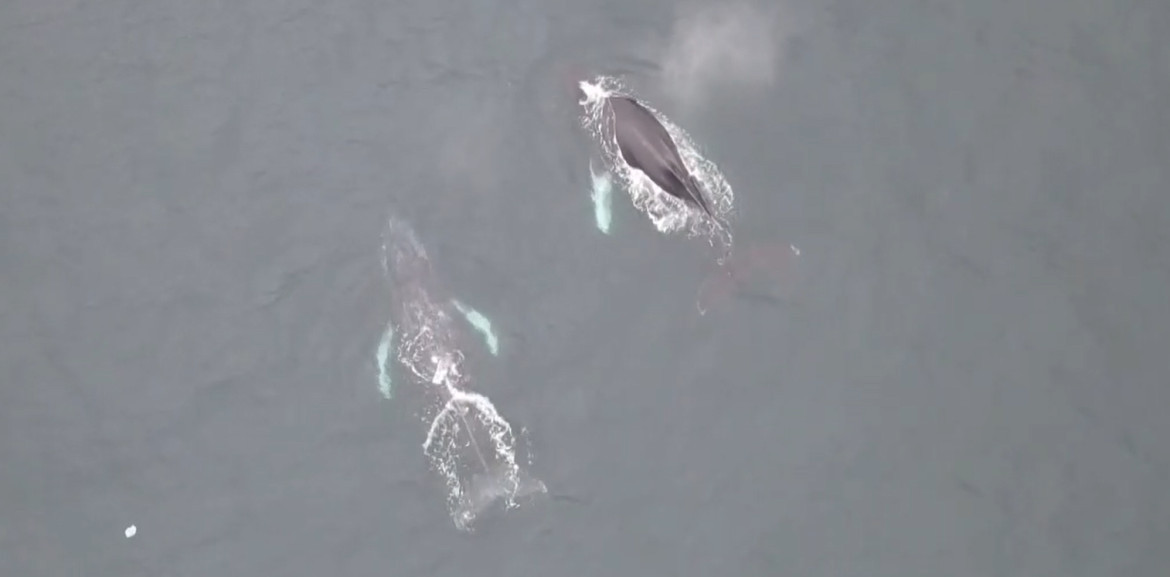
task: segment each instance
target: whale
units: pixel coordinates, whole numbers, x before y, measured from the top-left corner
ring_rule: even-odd
[[[485,317],[445,291],[426,248],[408,221],[390,214],[383,236],[383,268],[390,281],[392,307],[389,325],[376,354],[380,368],[379,387],[384,397],[389,398],[391,385],[388,364],[391,353],[431,406],[425,410],[430,423],[422,446],[424,455],[446,484],[448,510],[458,530],[471,531],[477,520],[503,499],[506,510],[548,492],[546,485],[518,464],[517,441],[511,424],[502,417],[487,396],[467,389],[473,380],[465,367],[467,336],[456,317],[462,314],[469,324],[483,335],[491,354],[497,354],[497,339]]]
[[[640,171],[664,192],[703,211],[714,220],[721,223],[705,198],[700,183],[687,168],[680,155],[676,144],[666,129],[652,112],[632,97],[621,95],[612,95],[607,98],[612,112],[616,141],[622,157],[629,166]]]

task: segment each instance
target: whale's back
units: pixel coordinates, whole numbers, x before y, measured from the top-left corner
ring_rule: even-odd
[[[616,137],[621,154],[626,163],[642,172],[663,191],[682,200],[692,202],[709,214],[714,215],[695,180],[686,167],[670,134],[653,113],[630,97],[614,96],[609,98],[613,113]]]
[[[640,161],[654,161],[668,165],[681,164],[677,149],[667,130],[651,112],[631,98],[622,96],[610,97],[614,118],[617,139],[624,156],[629,155]]]

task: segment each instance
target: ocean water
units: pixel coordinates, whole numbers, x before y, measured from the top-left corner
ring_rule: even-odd
[[[1165,158],[1170,158],[1170,6],[1163,2],[952,1],[626,2],[281,1],[165,2],[7,0],[0,13],[0,575],[1061,575],[1155,575],[1170,562],[1163,543],[1170,542],[1170,386],[1170,205]],[[382,234],[392,214],[411,222],[447,295],[491,324],[488,332],[469,324],[465,371],[526,446],[525,466],[548,493],[518,508],[485,512],[473,531],[457,529],[425,452],[427,397],[395,368],[388,399],[378,353],[395,301],[383,266]],[[714,261],[704,240],[658,231],[602,167],[580,124],[575,79],[618,74],[701,146],[735,190],[735,247],[800,247],[782,288],[769,281],[733,292],[704,316],[694,304]],[[612,186],[604,233],[593,199],[600,181]]]

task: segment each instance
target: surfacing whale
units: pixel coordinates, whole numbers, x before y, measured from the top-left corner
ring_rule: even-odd
[[[617,145],[624,160],[631,167],[639,170],[663,191],[685,202],[689,202],[701,209],[716,222],[720,222],[703,195],[701,185],[686,167],[679,153],[677,146],[666,129],[650,111],[631,97],[622,95],[612,95],[608,98],[613,114]]]

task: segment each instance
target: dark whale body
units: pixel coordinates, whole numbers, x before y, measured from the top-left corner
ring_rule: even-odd
[[[631,97],[614,95],[608,98],[613,113],[616,138],[622,157],[628,165],[641,171],[662,190],[679,199],[699,207],[713,219],[718,221],[703,195],[699,183],[687,169],[681,158],[676,145],[665,128],[651,112]]]

